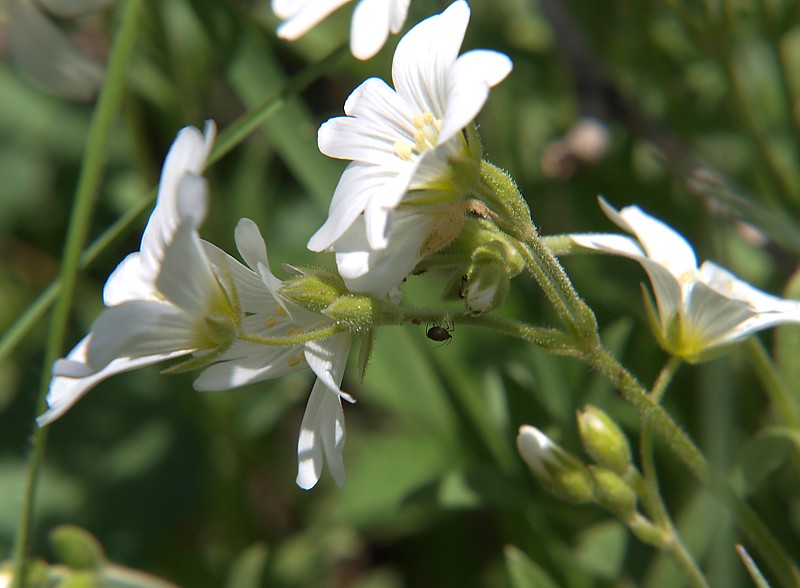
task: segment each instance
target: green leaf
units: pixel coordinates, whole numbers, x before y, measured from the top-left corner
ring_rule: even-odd
[[[241,553],[232,564],[230,568],[225,586],[228,588],[259,588],[262,584],[262,578],[268,557],[268,547],[264,544],[259,543],[251,546]]]
[[[765,430],[743,446],[740,458],[740,463],[747,486],[749,492],[754,492],[770,474],[778,469],[788,460],[790,456],[800,451],[800,433],[791,429],[778,427]]]
[[[628,530],[619,522],[613,520],[600,523],[588,528],[579,535],[578,541],[575,551],[576,563],[594,575],[605,578],[615,578],[620,577],[627,546],[628,536]]]
[[[748,572],[754,584],[758,588],[770,588],[769,584],[761,572],[756,564],[743,545],[736,545],[735,549],[741,560]]]
[[[543,570],[516,547],[510,545],[505,547],[505,560],[506,568],[512,588],[559,588],[557,583]]]
[[[800,403],[800,361],[797,361],[797,354],[800,347],[800,325],[792,324],[778,326],[775,330],[775,361],[782,375],[788,390],[794,393],[796,403]],[[783,293],[784,297],[791,299],[800,299],[800,269],[790,279]]]

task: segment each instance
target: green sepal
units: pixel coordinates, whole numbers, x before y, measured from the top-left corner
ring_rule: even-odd
[[[341,296],[348,292],[341,278],[337,275],[330,272],[308,273],[291,279],[283,283],[279,290],[280,296],[303,308],[315,312],[321,312],[332,304]]]
[[[618,475],[610,469],[590,465],[588,467],[594,481],[594,499],[597,504],[608,510],[624,521],[630,521],[635,517],[636,513],[637,496],[634,490]]]
[[[358,363],[358,372],[359,382],[363,383],[366,370],[372,354],[375,336],[375,329],[370,329],[365,331],[361,334]]]

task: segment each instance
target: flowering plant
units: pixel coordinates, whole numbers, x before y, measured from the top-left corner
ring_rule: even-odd
[[[4,181],[2,249],[14,252],[0,267],[8,330],[0,342],[0,370],[3,437],[10,441],[0,469],[0,486],[24,489],[0,505],[0,544],[14,546],[9,562],[0,566],[0,586],[103,586],[415,585],[602,586],[617,582],[648,586],[797,585],[800,573],[792,548],[800,532],[792,517],[800,424],[797,256],[795,138],[789,113],[795,101],[788,8],[769,4],[741,30],[707,13],[660,8],[632,20],[613,5],[591,17],[596,54],[563,7],[544,0],[535,9],[507,0],[433,6],[405,0],[361,0],[354,4],[349,47],[332,48],[347,17],[342,2],[279,0],[268,9],[198,0],[145,6],[143,0],[123,0],[79,26],[82,40],[94,25],[98,63],[100,92],[92,109],[45,97],[4,69],[1,120]],[[91,14],[108,0],[43,0],[35,6],[13,1],[11,13]],[[600,187],[617,203],[634,193],[639,204],[600,207],[617,229],[607,233],[592,199]],[[32,366],[24,354],[52,304],[47,342]],[[687,74],[663,84],[662,51]],[[606,69],[598,57],[618,55],[621,46],[627,58]],[[44,360],[39,394],[28,386]],[[52,550],[42,548],[40,531],[51,528]],[[391,32],[401,35],[394,48],[381,49]],[[639,302],[640,265],[649,279]],[[566,75],[574,76],[575,100],[565,89]],[[78,174],[73,204],[64,191]],[[54,282],[26,307],[48,277]]]

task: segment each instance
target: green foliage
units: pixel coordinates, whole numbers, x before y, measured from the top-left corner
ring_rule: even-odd
[[[338,489],[326,475],[311,493],[295,487],[297,433],[312,380],[305,373],[221,393],[197,393],[190,375],[161,376],[155,367],[116,377],[100,385],[51,428],[37,501],[32,553],[85,572],[106,558],[119,586],[186,586],[191,588],[469,586],[526,588],[675,587],[685,581],[669,559],[636,541],[624,526],[598,507],[565,505],[536,485],[513,445],[520,424],[536,424],[577,454],[576,410],[590,402],[611,416],[634,445],[642,426],[636,411],[623,401],[606,378],[575,360],[549,355],[521,342],[458,325],[449,345],[438,347],[425,337],[425,323],[377,330],[360,363],[367,367],[362,383],[354,359],[342,387],[359,401],[347,406],[346,485]],[[545,0],[472,0],[473,17],[464,48],[494,48],[512,56],[515,72],[494,91],[477,121],[487,156],[514,177],[543,235],[614,230],[594,203],[599,192],[615,205],[638,204],[685,234],[702,258],[713,258],[764,290],[800,299],[800,276],[790,281],[800,250],[800,29],[796,2],[606,2],[569,2],[576,29],[623,100],[588,114],[603,117],[611,137],[604,157],[561,174],[546,165],[552,149],[593,101],[580,100],[573,70],[560,48],[569,42],[545,14]],[[94,201],[90,240],[149,197],[176,130],[212,117],[222,130],[284,89],[302,68],[326,58],[345,40],[349,17],[339,13],[293,45],[278,39],[268,2],[174,0],[146,3],[118,117],[105,155],[102,185]],[[202,236],[233,252],[233,229],[240,216],[254,218],[265,235],[275,272],[286,279],[280,263],[335,266],[332,257],[311,257],[304,244],[323,221],[343,165],[320,154],[315,143],[318,125],[341,112],[348,93],[369,75],[389,79],[394,36],[378,57],[364,64],[347,55],[333,61],[301,95],[279,99],[254,131],[210,168],[211,212]],[[7,61],[0,64],[0,333],[11,335],[16,320],[56,278],[93,104],[47,95]],[[765,392],[750,354],[739,349],[706,366],[681,368],[667,397],[665,406],[720,471],[748,498],[781,544],[796,556],[800,526],[798,425]],[[746,567],[735,558],[734,543],[757,553],[721,504],[693,482],[666,447],[655,443],[661,490],[681,536],[715,586],[780,585],[760,557]],[[589,256],[563,259],[578,291],[597,314],[604,343],[648,387],[666,359],[651,337],[637,282],[647,280],[639,266],[627,260]],[[0,556],[11,555],[39,382],[46,321],[38,320],[0,360]],[[138,215],[79,276],[66,347],[83,337],[100,311],[102,283],[118,262],[138,245],[145,215]],[[800,327],[790,326],[762,336],[794,405],[800,404]],[[533,280],[521,273],[497,313],[549,326],[558,320]],[[75,23],[74,38],[105,56],[125,1]],[[428,306],[438,299],[446,280],[432,272],[407,279],[405,301]],[[47,544],[50,529],[76,524],[92,533],[74,539],[83,556]],[[407,28],[447,3],[413,0]],[[92,578],[74,574],[57,585],[90,586]],[[132,568],[148,575],[139,585]]]

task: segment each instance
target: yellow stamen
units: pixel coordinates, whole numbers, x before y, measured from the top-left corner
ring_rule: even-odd
[[[397,156],[404,160],[409,160],[413,152],[414,146],[408,142],[403,140],[399,140],[394,143],[393,149]]]
[[[274,316],[270,315],[266,318],[265,323],[266,328],[271,328],[276,324],[277,320]]]
[[[282,317],[286,317],[287,315],[286,311],[284,310],[282,306],[276,304],[275,309],[276,314],[277,314]]]

